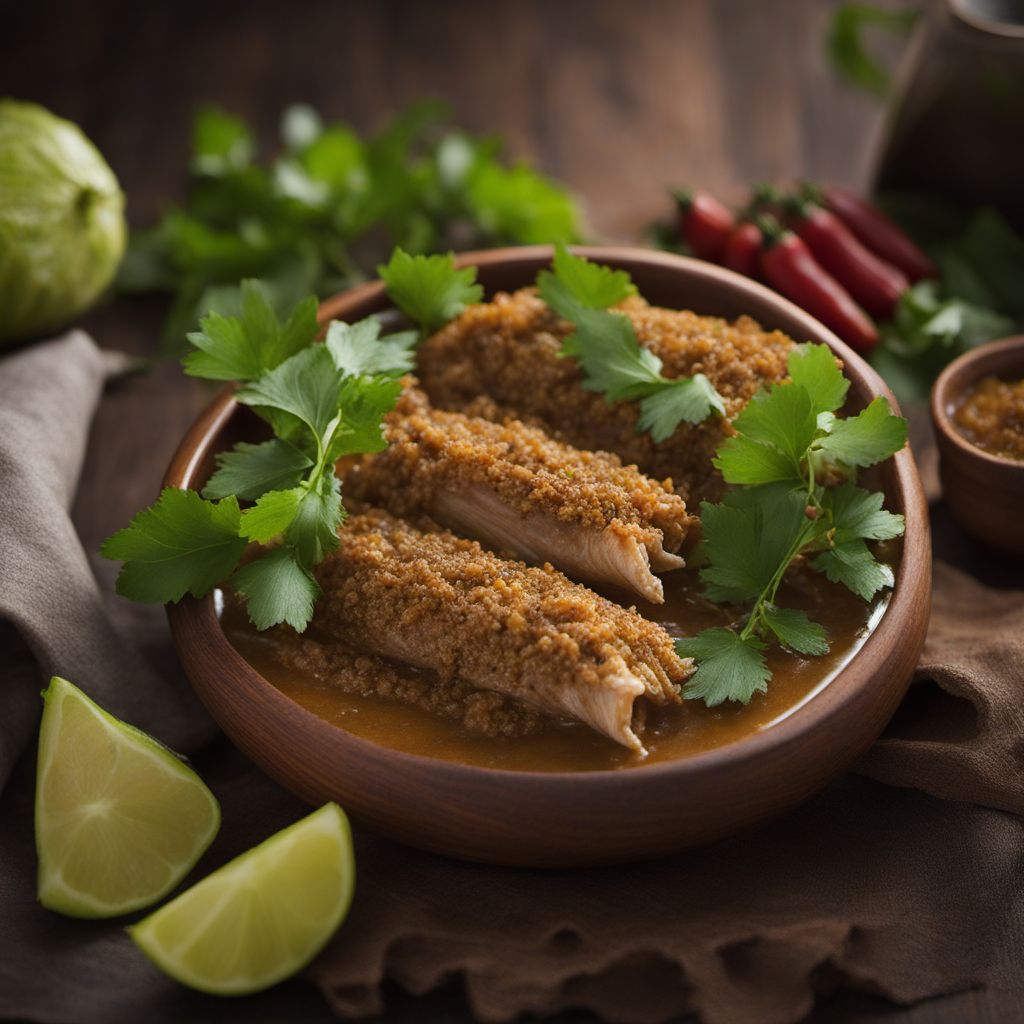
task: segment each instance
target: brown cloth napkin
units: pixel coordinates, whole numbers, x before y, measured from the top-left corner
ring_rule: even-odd
[[[989,988],[988,1020],[1018,1020],[1024,1011],[1020,950],[1024,944],[1024,722],[1024,589],[1024,566],[982,552],[946,522],[939,506],[933,623],[915,684],[886,734],[853,772],[786,817],[713,846],[654,862],[582,871],[534,872],[465,864],[413,851],[357,830],[358,891],[349,921],[306,973],[338,1016],[350,1018],[381,1012],[387,982],[421,994],[460,978],[473,1013],[486,1022],[584,1007],[609,1022],[661,1022],[689,1013],[710,1024],[785,1024],[802,1019],[824,998],[856,992],[902,1004],[952,992],[953,1014],[971,1007],[970,989]],[[305,811],[218,737],[178,673],[161,612],[111,599],[111,566],[91,564],[74,536],[67,513],[91,416],[108,366],[87,337],[76,335],[0,360],[0,617],[8,622],[0,643],[0,785],[10,776],[0,798],[0,1018],[52,1022],[313,1020],[323,1008],[313,986],[298,981],[245,1000],[220,1001],[181,989],[145,961],[122,932],[123,922],[74,922],[44,910],[35,902],[32,829],[33,733],[39,710],[37,694],[46,672],[65,673],[113,710],[190,755],[223,804],[224,828],[189,883]]]

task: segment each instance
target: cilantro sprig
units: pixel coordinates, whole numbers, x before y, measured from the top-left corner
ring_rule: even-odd
[[[188,593],[199,598],[225,579],[245,598],[250,618],[259,630],[284,622],[301,632],[309,622],[320,591],[311,569],[339,544],[338,529],[346,517],[334,463],[345,455],[378,451],[386,446],[381,420],[394,406],[401,389],[399,377],[410,368],[416,331],[382,336],[379,322],[371,318],[355,324],[330,323],[324,345],[313,344],[318,331],[315,298],[304,299],[284,318],[277,316],[264,285],[248,280],[241,287],[241,310],[235,317],[209,313],[189,338],[195,348],[184,359],[186,373],[207,379],[239,381],[236,397],[269,424],[275,436],[259,444],[243,442],[217,456],[217,468],[202,493],[166,487],[157,501],[104,543],[101,554],[124,563],[116,583],[119,594],[142,602],[176,602]],[[266,548],[238,566],[251,542]]]
[[[673,434],[681,422],[698,423],[713,415],[724,415],[725,409],[721,397],[704,373],[682,378],[666,378],[661,374],[662,362],[656,354],[640,345],[630,320],[622,314],[608,310],[637,292],[627,272],[595,264],[557,245],[551,271],[541,271],[536,281],[541,298],[561,317],[571,322],[576,330],[564,340],[561,355],[575,358],[581,366],[584,389],[604,394],[607,402],[638,401],[641,408],[636,431],[649,431],[655,442],[662,442]]]
[[[764,653],[773,642],[801,655],[820,656],[829,650],[826,630],[800,610],[780,607],[776,596],[785,574],[798,558],[867,601],[894,582],[891,568],[877,560],[866,542],[893,538],[903,534],[903,517],[883,510],[883,495],[856,486],[857,469],[878,464],[905,446],[907,422],[893,414],[885,397],[878,397],[854,417],[837,416],[849,387],[827,345],[802,345],[791,353],[788,363],[790,380],[758,394],[733,421],[736,433],[721,444],[714,462],[728,484],[736,485],[720,504],[701,503],[705,565],[700,574],[710,601],[749,608],[734,627],[715,627],[676,642],[678,654],[696,659],[697,667],[683,694],[714,706],[728,700],[746,703],[757,693],[765,691],[771,675]]]
[[[379,276],[386,286],[387,294],[399,309],[418,325],[423,334],[430,333],[456,317],[469,305],[481,301],[484,289],[476,282],[476,267],[456,269],[453,254],[439,255],[411,255],[396,246],[388,263],[377,267]]]

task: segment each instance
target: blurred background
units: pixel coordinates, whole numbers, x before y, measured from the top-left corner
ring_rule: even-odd
[[[629,5],[610,0],[415,0],[273,2],[188,0],[159,4],[98,0],[91,3],[41,1],[7,6],[0,48],[0,93],[33,100],[78,123],[106,156],[127,193],[132,225],[149,224],[183,192],[192,117],[199,104],[212,102],[250,121],[267,150],[275,144],[281,111],[290,103],[309,103],[328,120],[344,120],[362,132],[373,131],[414,100],[435,96],[450,105],[452,122],[474,133],[501,133],[508,153],[567,183],[580,196],[594,231],[617,239],[635,237],[647,221],[665,213],[666,187],[693,181],[730,198],[752,180],[805,176],[862,184],[881,107],[876,97],[852,87],[837,75],[826,54],[826,33],[836,4],[820,0],[643,0]],[[902,42],[880,33],[880,50],[898,52]]]

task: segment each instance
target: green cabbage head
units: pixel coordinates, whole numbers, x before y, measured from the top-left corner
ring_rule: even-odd
[[[126,236],[123,195],[116,178],[102,156],[77,126],[34,104],[0,98],[0,344],[31,337],[59,327],[89,307],[110,284],[124,251]]]

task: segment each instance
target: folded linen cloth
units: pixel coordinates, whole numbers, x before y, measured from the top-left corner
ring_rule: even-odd
[[[785,817],[710,847],[654,862],[584,871],[534,872],[465,864],[414,851],[357,830],[358,885],[350,920],[300,981],[249,1000],[221,1001],[181,989],[144,960],[123,932],[123,922],[82,922],[61,918],[36,904],[32,831],[33,739],[40,710],[38,692],[50,672],[66,674],[111,710],[190,756],[223,803],[224,827],[189,883],[303,813],[303,806],[255,769],[214,730],[179,673],[161,611],[112,599],[113,566],[92,562],[78,542],[68,512],[83,456],[88,425],[106,378],[118,365],[78,332],[0,360],[0,692],[0,1019],[82,1023],[270,1020],[333,1013],[350,1019],[381,1011],[386,981],[422,994],[460,976],[474,1017],[494,1022],[582,1007],[611,1022],[660,1022],[691,1012],[710,1024],[781,1024],[802,1019],[818,1000],[835,993],[865,993],[904,1004],[947,993],[968,1008],[971,988],[988,987],[1009,1021],[1024,1005],[1018,950],[1024,942],[1024,887],[1020,885],[1024,810],[1024,591],[979,583],[994,561],[944,527],[941,556],[959,565],[936,564],[933,623],[915,684],[891,727],[852,773]],[[328,1000],[318,1008],[311,981]]]

